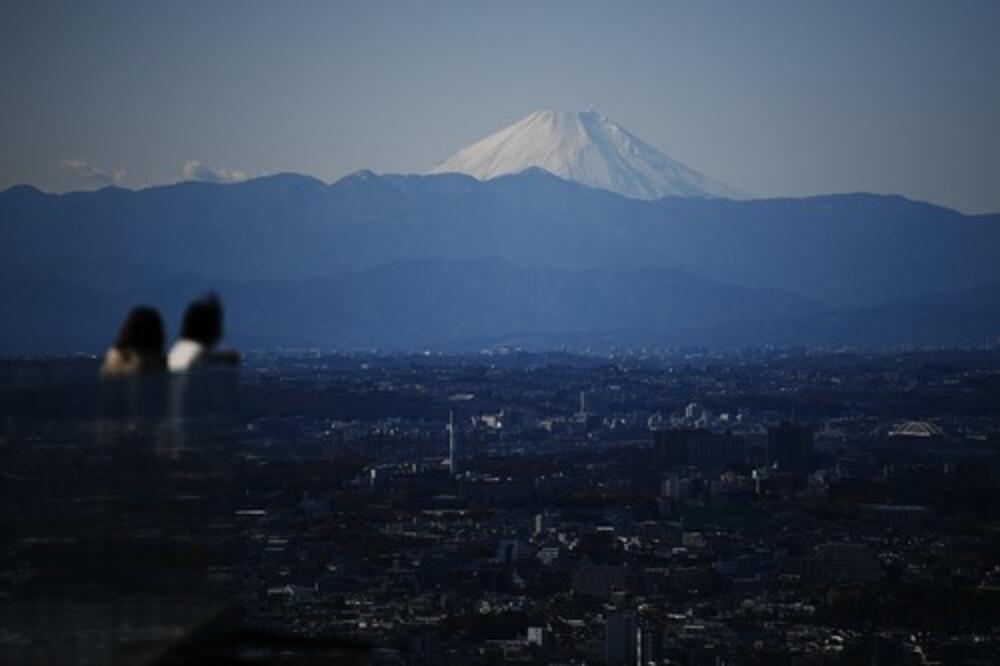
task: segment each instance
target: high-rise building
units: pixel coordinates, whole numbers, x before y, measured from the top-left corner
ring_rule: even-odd
[[[546,512],[536,514],[534,521],[534,527],[533,534],[537,536],[545,531],[550,526],[551,516]]]
[[[449,422],[447,427],[449,435],[449,472],[454,475],[458,472],[456,457],[456,444],[455,429],[453,415],[453,411],[449,411]]]
[[[707,433],[706,431],[691,429],[669,429],[656,431],[654,444],[657,457],[660,463],[668,467],[677,466],[685,466],[689,464],[689,451],[691,442]]]
[[[515,564],[522,555],[523,548],[519,542],[515,539],[502,539],[498,545],[496,559],[499,564],[510,565]]]
[[[728,433],[722,434],[709,433],[702,431],[704,435],[688,440],[688,464],[703,470],[717,471],[735,463],[741,462],[745,457],[745,442],[742,437]]]
[[[656,431],[654,445],[659,462],[667,467],[682,466],[692,466],[707,470],[717,470],[743,459],[745,452],[745,443],[742,437],[730,434],[717,434],[704,429],[672,429]]]
[[[638,629],[636,612],[632,611],[616,611],[608,616],[606,624],[606,658],[609,665],[633,666],[636,662],[637,656],[637,635]]]
[[[637,645],[636,666],[647,666],[647,664],[659,664],[664,656],[664,635],[662,630],[659,626],[652,624],[645,624],[639,627],[637,637]]]
[[[623,566],[599,565],[584,563],[575,570],[572,579],[572,589],[577,594],[608,600],[617,593],[625,589],[626,585],[627,571]]]
[[[814,432],[811,427],[784,422],[778,426],[769,428],[767,447],[769,465],[775,466],[779,472],[792,472],[803,473],[812,470],[814,451]]]

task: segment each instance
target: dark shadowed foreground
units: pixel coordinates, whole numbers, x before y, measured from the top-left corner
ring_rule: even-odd
[[[108,664],[271,663],[284,655],[280,663],[367,663],[363,643],[247,627],[241,596],[241,532],[265,514],[244,500],[246,453],[241,447],[241,421],[238,411],[238,375],[232,370],[170,376],[163,374],[98,382],[94,362],[67,362],[54,364],[6,366],[0,381],[2,488],[4,594],[0,600],[0,662],[23,664]]]

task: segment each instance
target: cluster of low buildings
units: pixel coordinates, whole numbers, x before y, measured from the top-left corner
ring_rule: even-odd
[[[291,484],[253,527],[244,567],[248,605],[259,623],[311,634],[360,635],[375,641],[379,663],[684,664],[987,663],[999,649],[1000,568],[995,562],[1000,514],[1000,414],[977,408],[977,388],[997,379],[989,370],[929,369],[915,361],[910,371],[889,359],[845,362],[757,361],[735,369],[726,365],[683,368],[594,363],[497,367],[465,359],[418,367],[369,364],[370,379],[352,369],[344,374],[350,391],[383,392],[407,416],[384,414],[372,419],[331,418],[326,428],[304,423],[289,450],[320,452],[307,464],[328,483]],[[970,398],[963,409],[943,410],[949,391]],[[278,442],[257,439],[248,448],[279,449]],[[898,411],[909,402],[924,403],[924,411]],[[457,440],[449,443],[449,417]]]
[[[369,642],[374,664],[480,665],[505,663],[721,666],[732,664],[986,664],[1000,652],[1000,358],[995,352],[794,355],[764,353],[725,358],[684,355],[660,358],[498,354],[455,358],[249,354],[237,382],[186,388],[199,406],[177,410],[173,381],[127,393],[68,390],[57,413],[39,408],[35,389],[1,385],[0,455],[5,489],[0,574],[0,656],[38,654],[53,631],[77,637],[70,661],[97,650],[97,661],[191,629],[183,623],[223,599],[237,599],[248,626],[267,635]],[[33,622],[40,599],[62,599],[60,622]]]

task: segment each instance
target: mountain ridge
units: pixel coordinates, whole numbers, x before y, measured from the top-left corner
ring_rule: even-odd
[[[765,337],[711,329],[740,311],[752,331],[769,331],[773,341],[846,340],[845,328],[865,329],[865,318],[883,323],[865,341],[899,343],[910,334],[939,344],[953,339],[983,338],[1000,303],[988,285],[1000,284],[1000,216],[965,216],[953,210],[892,195],[851,194],[744,201],[673,197],[648,202],[573,183],[538,169],[484,181],[461,175],[376,175],[368,171],[330,184],[292,174],[265,177],[234,184],[183,183],[141,190],[108,189],[57,196],[19,187],[0,192],[0,274],[9,286],[3,293],[6,344],[51,338],[63,312],[109,336],[130,296],[147,294],[181,304],[194,297],[192,281],[170,282],[178,274],[200,276],[197,284],[235,293],[234,308],[255,308],[254,290],[280,292],[250,325],[261,326],[260,338],[290,340],[292,336],[277,336],[286,302],[312,302],[295,316],[304,327],[311,311],[319,312],[312,342],[341,340],[334,320],[355,321],[351,340],[386,337],[383,325],[416,344],[433,334],[412,308],[468,308],[470,340],[529,330],[533,340],[575,339],[598,324],[613,330],[645,330],[642,340],[760,342]],[[928,313],[980,322],[966,332],[928,319]],[[368,301],[347,299],[352,274],[367,285]],[[431,266],[459,261],[471,266],[444,280]],[[496,300],[496,319],[467,285]],[[409,311],[410,319],[394,320],[379,308]],[[320,280],[342,300],[330,301],[311,279]],[[601,315],[597,323],[576,317],[572,308]],[[87,303],[102,304],[102,318],[90,315]],[[781,301],[802,307],[781,311]],[[590,285],[596,301],[577,285]],[[686,287],[702,298],[686,298]]]
[[[741,201],[672,197],[653,201],[635,200],[575,183],[535,170],[482,182],[462,175],[371,175],[326,185],[310,177],[270,176],[230,185],[183,183],[142,190],[109,189],[60,195],[10,190],[0,193],[0,260],[13,265],[59,266],[58,257],[71,254],[112,262],[150,263],[222,278],[287,277],[321,274],[382,264],[398,257],[482,258],[494,254],[525,265],[580,267],[616,264],[675,266],[730,283],[754,287],[794,287],[805,296],[846,305],[895,301],[925,292],[954,291],[998,280],[1000,216],[965,216],[953,210],[892,195],[851,194]],[[904,268],[921,262],[920,272],[887,270],[893,263]],[[868,285],[857,284],[867,273]]]
[[[835,347],[977,344],[996,336],[1000,320],[1000,309],[979,304],[900,304],[874,309],[828,309],[792,294],[734,287],[670,269],[616,267],[580,270],[520,267],[503,260],[449,261],[406,259],[366,270],[294,280],[219,281],[187,272],[125,290],[89,288],[58,277],[27,280],[22,285],[30,291],[0,293],[0,317],[13,324],[0,330],[0,353],[99,353],[112,338],[123,314],[135,303],[155,304],[163,313],[169,337],[173,337],[187,302],[210,288],[217,290],[227,305],[228,342],[242,348],[308,347],[336,351],[379,350],[397,352],[421,350],[472,351],[494,345],[515,345],[538,351],[561,348],[606,350],[642,346],[666,348],[689,345],[734,349],[765,345]]]

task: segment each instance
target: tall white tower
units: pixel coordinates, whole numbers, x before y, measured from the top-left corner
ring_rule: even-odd
[[[448,428],[449,436],[449,472],[454,475],[457,471],[455,457],[455,432],[453,416],[453,411],[449,411],[449,418]]]

